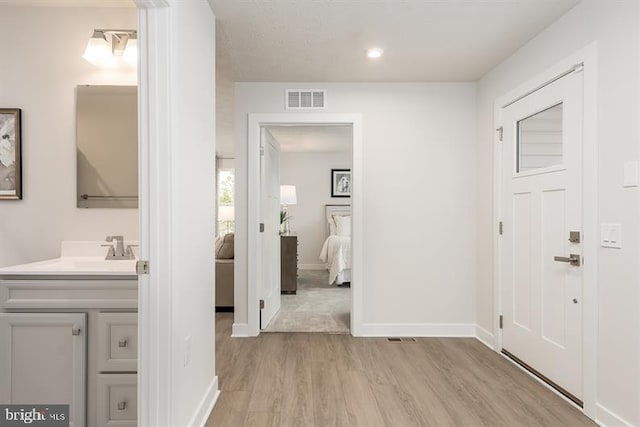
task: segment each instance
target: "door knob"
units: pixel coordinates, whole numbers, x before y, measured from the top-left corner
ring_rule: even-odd
[[[580,266],[581,264],[581,258],[579,254],[570,254],[570,257],[554,256],[554,261],[560,262],[564,262],[569,263],[574,266]]]

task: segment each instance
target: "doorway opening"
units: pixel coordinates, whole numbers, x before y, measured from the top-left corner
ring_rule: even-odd
[[[274,268],[280,268],[280,308],[270,320],[261,315],[261,328],[263,332],[299,332],[350,333],[351,292],[351,179],[353,128],[352,124],[316,124],[312,125],[280,125],[264,126],[262,134],[262,146],[275,141],[279,149],[279,162],[271,162],[271,166],[279,165],[279,237],[280,249],[277,256],[268,258]],[[268,276],[268,267],[264,271],[263,280]],[[268,170],[260,176],[269,176]]]
[[[361,323],[361,242],[362,216],[361,197],[362,149],[361,116],[356,114],[249,114],[248,141],[248,262],[247,309],[249,336],[257,335],[274,321],[272,331],[281,330],[307,332],[350,332],[357,336]],[[313,153],[297,153],[290,148],[285,135],[305,131],[309,133],[314,128],[315,132],[338,133],[351,136],[342,138],[342,160],[335,158],[329,163],[321,164]],[[344,239],[350,246],[350,253],[342,257],[342,265],[326,272],[326,264],[334,257],[327,248],[324,258],[320,257],[326,239],[337,232],[338,222]],[[282,252],[287,246],[294,247],[295,258],[301,257],[299,271],[294,259],[293,275],[298,270],[300,276],[294,281],[295,295],[283,281],[290,272],[281,263],[291,260],[292,254]],[[329,297],[330,293],[342,294],[341,303],[349,308],[339,314],[330,307],[338,302]],[[325,297],[324,319],[308,319],[323,311],[319,306],[321,298]],[[311,176],[311,168],[326,169],[324,178]],[[295,204],[286,200],[291,187],[295,187]],[[309,197],[316,191],[325,193],[324,198]],[[340,213],[329,208],[339,204],[344,210]],[[285,301],[283,314],[278,320],[277,315]],[[300,170],[307,173],[300,178],[294,178]],[[308,322],[301,322],[306,309]],[[295,138],[298,142],[294,146],[300,148],[302,139]],[[302,161],[307,163],[307,167],[300,168]],[[283,141],[283,152],[277,137]],[[305,326],[293,327],[296,322]],[[287,202],[286,210],[280,202]],[[328,223],[327,214],[334,223]],[[302,179],[297,186],[295,179]],[[315,262],[313,252],[317,253]]]

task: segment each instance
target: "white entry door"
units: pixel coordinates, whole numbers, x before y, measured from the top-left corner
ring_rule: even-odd
[[[581,71],[576,71],[503,108],[501,112],[503,139],[502,143],[501,216],[503,224],[501,267],[503,329],[502,336],[503,352],[518,360],[580,405],[583,396],[582,373],[582,311],[582,203],[583,79]]]
[[[260,294],[261,302],[260,329],[266,328],[280,308],[281,301],[280,242],[279,228],[280,224],[280,214],[279,143],[263,129],[261,133],[261,160],[260,164],[261,178],[261,204],[260,215],[264,230],[261,234],[262,240],[262,266]]]

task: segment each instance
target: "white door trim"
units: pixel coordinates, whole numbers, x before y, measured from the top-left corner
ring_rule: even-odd
[[[248,121],[247,186],[247,232],[248,240],[247,263],[248,274],[247,287],[247,300],[248,336],[256,336],[260,333],[258,312],[259,302],[260,276],[259,202],[260,192],[260,128],[267,125],[306,124],[349,124],[353,126],[352,187],[353,191],[351,199],[352,211],[352,281],[351,334],[360,337],[362,329],[362,228],[363,217],[362,208],[362,157],[362,116],[358,114],[287,113],[276,114],[249,114]]]
[[[594,42],[563,60],[515,89],[498,98],[494,103],[494,124],[496,129],[501,126],[502,118],[501,114],[502,106],[540,86],[579,63],[584,63],[584,85],[583,182],[583,256],[586,261],[584,265],[583,290],[584,319],[583,328],[583,412],[592,419],[596,418],[597,342],[597,252],[598,244],[597,149],[597,44]],[[500,236],[498,232],[501,219],[502,190],[501,181],[502,162],[499,135],[497,131],[494,136],[494,251],[494,331],[496,331],[495,350],[500,351],[502,347],[502,335],[499,325],[499,317],[502,311],[502,303],[501,299],[502,287],[500,273],[502,249]]]

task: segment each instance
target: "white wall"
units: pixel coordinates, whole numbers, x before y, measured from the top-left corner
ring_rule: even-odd
[[[1,6],[0,11],[0,35],[3,61],[0,67],[0,89],[2,108],[22,108],[23,201],[0,201],[0,267],[59,256],[61,240],[101,240],[110,234],[121,234],[130,239],[137,239],[137,209],[76,209],[75,87],[81,84],[136,85],[136,70],[101,71],[81,58],[88,39],[95,28],[136,28],[136,13],[134,8],[79,8],[11,7]]]
[[[233,158],[235,145],[234,136],[234,84],[229,64],[225,63],[221,64],[217,62],[216,71],[216,151],[218,155],[222,157]],[[223,61],[227,62],[228,58],[218,58],[217,56],[216,61]]]
[[[235,320],[238,331],[247,321],[247,113],[283,113],[285,88],[327,88],[328,113],[361,113],[363,117],[363,207],[364,211],[363,236],[363,320],[369,334],[391,329],[399,333],[410,330],[417,335],[432,333],[435,327],[446,333],[470,334],[471,325],[475,322],[475,188],[472,184],[476,177],[475,144],[475,85],[471,83],[436,84],[270,83],[236,83],[236,236],[236,295]]]
[[[638,326],[640,318],[638,226],[638,188],[622,188],[623,162],[638,159],[639,27],[640,2],[633,0],[610,1],[602,0],[584,0],[573,9],[479,81],[477,103],[478,110],[477,189],[478,196],[477,285],[477,323],[489,334],[494,334],[493,325],[495,310],[493,303],[493,211],[493,104],[494,100],[593,41],[597,41],[598,57],[598,105],[597,118],[599,223],[622,223],[624,246],[622,250],[600,248],[598,252],[598,291],[597,382],[598,418],[606,424],[619,424],[623,421],[640,426],[640,336]],[[585,239],[596,239],[600,236],[585,236]]]
[[[300,268],[320,268],[324,266],[319,257],[322,246],[326,238],[325,217],[325,204],[350,204],[350,198],[331,198],[331,169],[351,169],[351,152],[347,151],[335,152],[281,152],[280,159],[280,184],[296,185],[297,204],[287,207],[291,217],[291,230],[297,233],[299,246],[298,251]]]
[[[173,408],[171,425],[203,425],[217,392],[217,378],[215,374],[214,246],[215,162],[215,18],[209,4],[204,1],[185,2],[181,0],[171,0],[171,94],[171,187],[170,194],[172,211],[169,215],[171,252],[170,259],[172,274],[172,368]],[[185,355],[190,359],[186,364]]]

